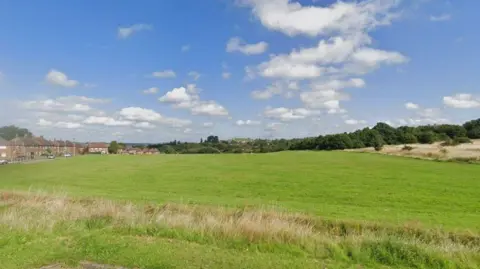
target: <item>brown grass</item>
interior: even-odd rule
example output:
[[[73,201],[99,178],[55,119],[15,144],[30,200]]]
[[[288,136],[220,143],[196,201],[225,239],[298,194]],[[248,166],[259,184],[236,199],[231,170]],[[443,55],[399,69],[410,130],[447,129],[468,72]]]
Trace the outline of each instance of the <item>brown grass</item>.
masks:
[[[65,195],[50,196],[40,193],[21,193],[3,192],[0,201],[0,227],[14,230],[52,232],[60,227],[64,229],[77,229],[75,225],[80,222],[91,228],[111,229],[120,231],[149,228],[161,228],[178,229],[222,239],[242,239],[251,242],[282,243],[299,245],[303,248],[316,248],[320,245],[345,244],[359,246],[367,242],[379,242],[386,239],[393,238],[406,244],[445,254],[472,253],[480,253],[480,236],[475,233],[462,232],[458,233],[432,229],[425,229],[414,223],[397,226],[367,222],[331,221],[312,216],[265,209],[231,209],[178,204],[150,205],[140,205],[129,203],[120,203],[98,199],[72,199]]]

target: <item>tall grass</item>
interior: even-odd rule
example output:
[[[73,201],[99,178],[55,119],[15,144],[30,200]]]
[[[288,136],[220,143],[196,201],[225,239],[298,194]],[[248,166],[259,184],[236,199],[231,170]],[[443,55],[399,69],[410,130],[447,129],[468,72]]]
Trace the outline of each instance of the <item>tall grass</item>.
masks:
[[[416,268],[477,268],[480,263],[480,235],[476,232],[449,232],[438,229],[426,229],[415,223],[398,226],[369,222],[333,221],[302,214],[293,214],[265,208],[253,208],[231,209],[180,204],[138,204],[114,202],[100,199],[74,199],[64,195],[51,196],[40,193],[19,193],[5,192],[1,195],[0,218],[0,229],[35,234],[41,233],[45,234],[52,233],[65,235],[80,234],[84,231],[98,230],[113,235],[178,239],[205,244],[212,244],[224,247],[241,249],[252,248],[261,252],[283,252],[296,255],[302,255],[319,259],[330,259],[349,263],[371,265],[400,266]]]

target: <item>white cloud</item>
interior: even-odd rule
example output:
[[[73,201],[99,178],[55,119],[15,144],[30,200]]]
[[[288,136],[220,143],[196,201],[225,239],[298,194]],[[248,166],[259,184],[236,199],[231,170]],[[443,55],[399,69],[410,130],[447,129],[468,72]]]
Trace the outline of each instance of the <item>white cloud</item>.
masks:
[[[365,87],[366,84],[364,80],[359,78],[352,78],[348,80],[336,80],[338,79],[323,81],[316,81],[311,84],[311,89],[315,91],[335,91],[347,88],[361,88]]]
[[[145,121],[149,122],[156,121],[160,121],[163,117],[158,113],[152,110],[138,107],[126,107],[128,108],[123,108],[119,113],[119,115],[128,120],[133,121]]]
[[[193,115],[225,116],[228,115],[228,111],[221,105],[212,100],[208,101],[202,101],[198,95],[200,90],[197,88],[195,84],[190,84],[185,87],[175,88],[171,91],[168,92],[163,96],[159,98],[160,102],[168,103],[172,104],[175,108],[189,109]]]
[[[203,122],[203,127],[209,128],[214,126],[214,123],[212,122],[205,122],[204,124]]]
[[[252,7],[252,12],[260,21],[265,27],[271,30],[279,31],[290,36],[300,35],[316,36],[335,33],[348,33],[357,32],[374,28],[380,25],[389,24],[394,17],[391,10],[396,7],[399,1],[393,0],[374,0],[358,2],[347,2],[339,1],[325,7],[317,6],[302,6],[299,2],[295,2],[290,0],[238,0],[242,4]]]
[[[195,71],[192,71],[188,73],[188,76],[192,77],[192,79],[196,81],[197,80],[201,77],[201,74]]]
[[[260,121],[248,120],[238,120],[237,122],[236,120],[236,125],[241,126],[251,126],[260,125],[261,123]]]
[[[136,32],[144,31],[148,30],[152,30],[154,28],[150,25],[146,24],[136,24],[126,27],[119,27],[117,31],[118,38],[125,39],[129,37]]]
[[[207,102],[203,102],[195,104],[191,109],[192,114],[197,115],[201,115],[220,116],[226,116],[229,114],[227,110],[222,106],[213,101],[205,101]]]
[[[257,99],[269,99],[275,95],[278,95],[282,93],[284,89],[282,82],[278,81],[272,84],[267,86],[265,90],[256,90],[251,93],[252,98]]]
[[[471,94],[464,93],[460,93],[453,96],[447,96],[443,98],[443,101],[446,106],[456,108],[465,109],[476,108],[480,108],[480,97],[476,97]]]
[[[387,51],[365,47],[371,43],[371,38],[364,33],[345,37],[334,37],[327,40],[321,40],[316,48],[303,48],[299,50],[293,50],[288,54],[273,55],[270,60],[262,63],[257,66],[257,71],[261,76],[271,78],[310,79],[317,78],[323,76],[343,74],[343,75],[356,74],[365,74],[377,68],[383,64],[400,64],[408,62],[409,59],[400,53]]]
[[[419,105],[414,103],[409,102],[405,104],[405,107],[409,110],[415,110],[419,109]]]
[[[37,123],[38,126],[47,127],[51,127],[69,129],[77,129],[82,127],[82,124],[73,122],[62,122],[64,121],[56,122],[55,123],[47,120],[40,118]]]
[[[190,51],[191,47],[190,45],[184,45],[181,47],[181,51],[183,52],[187,52]]]
[[[368,123],[364,120],[358,120],[352,119],[348,119],[344,121],[346,123],[344,124],[351,125],[358,125],[363,124],[361,125]]]
[[[46,76],[45,79],[50,84],[59,86],[69,88],[75,87],[79,85],[79,81],[69,79],[67,75],[57,70],[53,69],[52,68]]]
[[[163,71],[157,71],[152,73],[152,76],[158,78],[174,78],[176,77],[176,73],[172,70],[165,70]]]
[[[320,91],[304,92],[300,94],[300,98],[303,103],[309,108],[313,108],[317,109],[321,108],[328,109],[332,109],[336,110],[340,109],[340,101],[347,100],[349,99],[349,95],[345,93],[339,91],[333,90],[324,90]]]
[[[89,117],[83,121],[83,123],[92,125],[96,125],[115,126],[128,126],[132,124],[132,122],[131,121],[119,120],[114,119],[110,117],[105,117],[91,116]]]
[[[157,127],[149,122],[139,122],[134,124],[134,127],[144,129],[155,129],[153,128]]]
[[[265,109],[264,114],[267,118],[275,119],[283,121],[287,121],[303,119],[307,118],[307,117],[320,114],[320,111],[316,110],[311,110],[303,108],[290,109],[288,108],[283,107],[275,108],[269,108],[269,107]]]
[[[246,44],[244,41],[237,37],[232,37],[228,42],[226,47],[226,51],[229,52],[240,52],[246,55],[255,55],[264,53],[268,48],[268,43],[267,43],[263,41],[258,43],[252,44]]]
[[[227,79],[229,79],[231,77],[231,73],[227,72],[223,72],[222,74],[222,78]]]
[[[160,97],[159,100],[160,102],[171,103],[176,103],[178,104],[187,103],[189,104],[193,99],[194,101],[195,97],[190,95],[185,87],[181,87],[179,88],[175,88],[171,91],[167,92],[164,96]]]
[[[45,99],[47,100],[27,101],[21,104],[25,109],[41,111],[50,112],[80,112],[84,113],[89,112],[93,110],[89,105],[76,103],[61,102],[57,100],[51,99]]]
[[[152,87],[143,91],[144,94],[154,94],[158,93],[159,89],[160,88],[154,87]]]
[[[371,48],[361,48],[352,55],[353,63],[354,64],[360,65],[365,67],[374,68],[378,67],[381,64],[399,64],[407,62],[408,58],[401,54],[402,53],[385,51]],[[361,71],[358,73],[364,73],[367,71]]]
[[[128,107],[120,110],[118,114],[125,120],[130,121],[134,121],[141,126],[146,124],[141,122],[157,122],[163,124],[169,125],[175,127],[179,127],[186,126],[191,124],[191,120],[186,120],[174,118],[170,118],[164,117],[160,114],[152,110],[138,107]]]
[[[109,99],[95,98],[83,96],[79,96],[71,95],[72,96],[57,97],[56,100],[60,102],[74,103],[78,103],[97,104],[101,104],[108,103],[112,100]]]
[[[447,21],[451,20],[452,16],[449,14],[444,14],[437,16],[431,15],[429,19],[431,20],[429,21],[436,22]]]
[[[91,105],[96,104],[105,104],[111,101],[108,99],[93,98],[84,96],[65,96],[63,97],[58,97],[54,99],[46,99],[26,101],[20,103],[20,107],[24,109],[31,110],[39,112],[44,112],[60,114],[66,113],[77,114],[79,113],[84,114],[97,115],[101,115],[105,112],[92,107]]]

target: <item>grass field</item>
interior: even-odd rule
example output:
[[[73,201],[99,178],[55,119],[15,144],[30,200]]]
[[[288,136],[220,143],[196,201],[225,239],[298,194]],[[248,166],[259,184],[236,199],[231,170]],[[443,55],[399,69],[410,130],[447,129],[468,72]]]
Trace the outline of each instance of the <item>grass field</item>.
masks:
[[[73,265],[82,260],[145,268],[357,268],[450,268],[480,268],[480,165],[445,163],[371,154],[339,152],[285,152],[275,154],[245,155],[94,156],[82,157],[32,164],[0,166],[0,189],[4,190],[0,212],[0,263],[5,269],[33,268],[50,263],[59,262]],[[46,196],[23,191],[42,190],[48,192]],[[57,195],[68,192],[68,197]]]

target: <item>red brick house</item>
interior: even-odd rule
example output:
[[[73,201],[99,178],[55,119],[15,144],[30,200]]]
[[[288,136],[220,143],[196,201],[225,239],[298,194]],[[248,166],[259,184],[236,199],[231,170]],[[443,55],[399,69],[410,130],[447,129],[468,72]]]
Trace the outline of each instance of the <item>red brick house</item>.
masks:
[[[102,154],[106,154],[110,153],[108,151],[109,144],[108,143],[100,142],[95,142],[91,143],[87,143],[88,153],[93,154],[98,154],[98,153]]]

